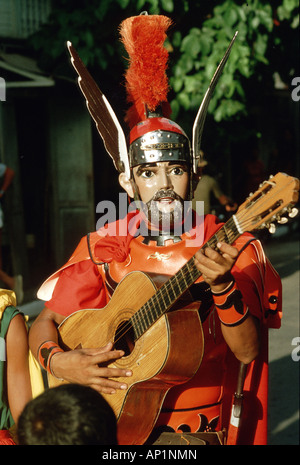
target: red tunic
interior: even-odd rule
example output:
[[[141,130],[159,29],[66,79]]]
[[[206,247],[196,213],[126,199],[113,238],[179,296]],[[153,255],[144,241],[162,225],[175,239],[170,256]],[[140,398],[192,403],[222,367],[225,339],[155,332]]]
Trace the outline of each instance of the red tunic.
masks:
[[[0,445],[16,445],[16,444],[11,435],[9,431],[7,430],[0,430]]]
[[[44,292],[50,289],[51,298],[45,305],[52,310],[66,316],[80,309],[89,308],[100,308],[106,305],[115,286],[127,273],[135,270],[144,271],[159,285],[181,268],[195,253],[201,245],[189,247],[194,237],[192,230],[191,234],[182,234],[180,243],[171,241],[165,246],[157,246],[155,241],[145,245],[143,236],[117,238],[110,248],[106,239],[95,233],[83,238],[70,260],[64,267],[47,280],[38,295],[45,300]],[[163,429],[167,426],[168,430],[192,432],[211,430],[220,430],[228,426],[231,400],[236,384],[238,363],[229,350],[222,336],[219,319],[214,311],[213,299],[208,286],[200,278],[189,290],[188,297],[194,301],[199,301],[199,310],[204,332],[204,356],[198,372],[189,382],[172,388],[167,395],[156,425]],[[281,311],[281,285],[279,277],[265,256],[260,243],[247,233],[238,238],[234,244],[239,250],[243,249],[232,271],[237,284],[252,315],[259,319],[262,324],[263,342],[260,356],[250,365],[245,385],[246,395],[248,390],[252,405],[261,405],[254,416],[251,412],[247,422],[247,437],[241,436],[242,444],[265,444],[267,431],[266,427],[267,409],[267,361],[266,357],[267,327],[280,327]],[[204,244],[220,227],[213,215],[205,216]],[[108,265],[96,264],[105,261]],[[252,430],[248,430],[251,422]]]

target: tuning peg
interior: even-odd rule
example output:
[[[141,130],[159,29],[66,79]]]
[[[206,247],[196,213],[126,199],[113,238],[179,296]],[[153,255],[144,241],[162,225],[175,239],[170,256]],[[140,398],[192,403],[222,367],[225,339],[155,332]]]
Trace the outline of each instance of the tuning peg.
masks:
[[[288,210],[288,214],[290,218],[294,218],[298,213],[298,209],[294,207],[295,208],[289,208]]]
[[[278,216],[277,218],[276,216],[276,219],[279,225],[280,224],[286,224],[288,222],[288,218],[284,217],[282,217]]]
[[[272,223],[270,224],[269,224],[268,228],[270,233],[273,234],[276,232],[276,226]]]

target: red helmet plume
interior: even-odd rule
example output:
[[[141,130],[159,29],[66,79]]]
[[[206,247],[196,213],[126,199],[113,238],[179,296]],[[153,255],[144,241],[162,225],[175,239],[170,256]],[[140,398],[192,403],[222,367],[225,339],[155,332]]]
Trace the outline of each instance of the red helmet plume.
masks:
[[[155,113],[158,108],[162,106],[162,115],[168,118],[171,113],[171,109],[167,99],[169,87],[166,71],[168,62],[168,52],[164,46],[164,43],[167,37],[166,33],[172,22],[169,18],[161,15],[149,15],[141,14],[140,16],[130,17],[123,21],[120,26],[120,31],[121,39],[129,56],[129,66],[125,74],[126,83],[127,99],[131,106],[127,112],[125,119],[131,129],[138,123],[148,117],[148,112]]]
[[[167,99],[169,87],[166,71],[168,63],[168,52],[164,45],[167,37],[166,33],[172,22],[169,18],[161,15],[152,15],[142,14],[142,15],[129,18],[123,21],[120,27],[121,39],[129,56],[129,66],[125,74],[127,95],[128,101],[131,105],[127,112],[125,119],[131,129],[130,136],[129,158],[131,167],[141,164],[162,161],[179,161],[191,164],[191,156],[189,140],[180,126],[170,120],[171,109]]]

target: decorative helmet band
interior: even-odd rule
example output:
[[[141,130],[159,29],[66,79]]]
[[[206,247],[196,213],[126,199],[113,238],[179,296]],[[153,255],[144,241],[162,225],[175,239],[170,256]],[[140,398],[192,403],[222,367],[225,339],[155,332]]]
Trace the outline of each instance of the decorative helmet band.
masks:
[[[197,173],[198,164],[201,159],[201,140],[208,107],[211,97],[228,58],[237,33],[233,38],[212,79],[209,87],[206,92],[194,122],[192,134],[192,148],[187,136],[181,127],[170,119],[171,109],[167,99],[168,87],[168,80],[166,74],[168,58],[168,53],[164,45],[166,38],[166,32],[172,22],[169,18],[161,15],[150,15],[143,13],[141,15],[128,18],[121,23],[120,30],[121,39],[129,56],[129,66],[125,74],[125,81],[128,101],[130,105],[125,118],[130,130],[128,148],[124,132],[110,104],[89,73],[71,43],[67,42],[71,57],[71,61],[79,76],[78,81],[80,88],[86,99],[88,109],[96,124],[98,131],[102,138],[108,153],[111,157],[117,170],[125,173],[129,179],[132,175],[132,170],[134,166],[162,161],[175,161],[187,163],[190,168],[190,173]]]
[[[130,132],[129,163],[131,168],[138,165],[157,162],[176,161],[191,164],[191,153],[189,139],[180,126],[168,119],[163,117],[151,117],[136,125]]]

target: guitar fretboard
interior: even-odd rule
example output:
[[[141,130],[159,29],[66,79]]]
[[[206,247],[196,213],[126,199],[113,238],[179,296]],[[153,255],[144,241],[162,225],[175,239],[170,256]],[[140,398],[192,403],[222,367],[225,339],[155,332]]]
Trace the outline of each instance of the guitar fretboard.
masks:
[[[184,266],[161,287],[155,293],[130,319],[130,323],[133,329],[135,342],[139,338],[164,314],[169,310],[178,299],[202,274],[196,267],[193,256]],[[204,249],[208,246],[216,250],[218,242],[225,242],[231,245],[240,235],[234,217],[226,222],[200,249]]]

